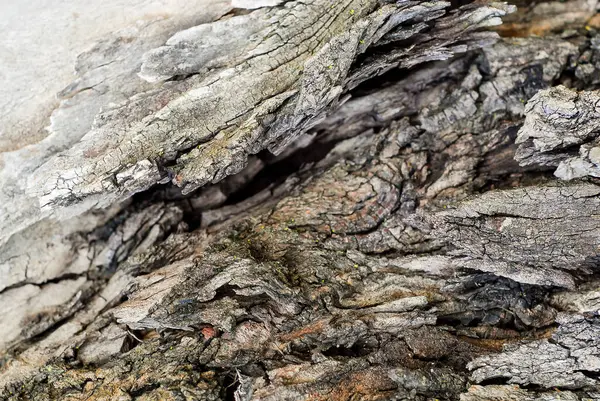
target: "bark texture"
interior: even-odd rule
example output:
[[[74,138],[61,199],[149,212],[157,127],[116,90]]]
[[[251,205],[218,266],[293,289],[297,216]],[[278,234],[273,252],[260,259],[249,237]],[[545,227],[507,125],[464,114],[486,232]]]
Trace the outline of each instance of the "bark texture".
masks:
[[[109,36],[76,59],[77,80],[60,92],[61,104],[52,114],[49,137],[28,147],[2,154],[0,183],[0,397],[11,400],[569,400],[600,399],[599,251],[600,247],[600,92],[600,42],[595,1],[571,1],[514,7],[503,3],[393,2],[375,0],[309,1],[239,0],[207,8],[197,26],[179,26],[170,18]]]

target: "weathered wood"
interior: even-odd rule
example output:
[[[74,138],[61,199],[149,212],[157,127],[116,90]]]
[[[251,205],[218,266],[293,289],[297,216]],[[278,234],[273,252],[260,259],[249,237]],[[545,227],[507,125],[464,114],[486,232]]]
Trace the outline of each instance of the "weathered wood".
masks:
[[[77,58],[77,80],[60,93],[64,100],[54,115],[45,150],[14,170],[24,176],[4,196],[0,233],[0,396],[9,399],[60,400],[358,400],[575,400],[600,398],[598,330],[598,253],[600,237],[597,143],[599,136],[595,79],[599,57],[595,27],[584,25],[597,3],[577,1],[534,7],[511,18],[521,34],[547,16],[558,36],[503,38],[486,29],[513,9],[506,4],[360,1],[239,1],[199,24],[174,33],[170,21],[144,25],[138,31],[106,39]],[[5,156],[2,178],[10,183],[8,169],[23,156],[19,152]],[[573,17],[557,20],[557,10],[569,10]]]

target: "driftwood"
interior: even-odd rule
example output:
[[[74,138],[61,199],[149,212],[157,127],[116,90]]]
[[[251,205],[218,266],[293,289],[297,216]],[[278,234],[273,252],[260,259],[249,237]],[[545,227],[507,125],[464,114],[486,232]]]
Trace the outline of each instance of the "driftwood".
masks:
[[[563,400],[600,399],[600,259],[600,91],[600,22],[594,0],[521,5],[518,11],[510,4],[365,0],[238,0],[211,3],[184,19],[164,17],[113,33],[76,58],[76,79],[59,93],[60,104],[48,116],[46,137],[7,149],[0,157],[0,398],[12,400]]]

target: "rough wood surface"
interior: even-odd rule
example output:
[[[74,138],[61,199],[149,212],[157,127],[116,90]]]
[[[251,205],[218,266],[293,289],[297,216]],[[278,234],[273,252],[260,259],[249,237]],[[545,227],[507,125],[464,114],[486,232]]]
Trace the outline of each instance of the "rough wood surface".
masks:
[[[195,27],[168,17],[109,35],[76,58],[77,79],[60,92],[61,104],[52,114],[48,137],[27,147],[0,154],[0,398],[14,400],[569,400],[600,399],[599,249],[600,245],[600,113],[597,109],[600,55],[594,18],[597,3],[576,1],[527,6],[510,17],[509,26],[489,30],[515,9],[507,4],[360,0],[263,1],[238,0],[187,15]],[[545,20],[550,28],[535,28]]]

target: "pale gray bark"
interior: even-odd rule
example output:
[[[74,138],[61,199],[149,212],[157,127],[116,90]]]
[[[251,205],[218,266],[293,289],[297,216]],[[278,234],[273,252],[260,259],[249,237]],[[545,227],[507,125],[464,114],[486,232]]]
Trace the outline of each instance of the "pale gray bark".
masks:
[[[312,1],[235,1],[196,15],[197,26],[178,25],[170,18],[118,32],[77,57],[77,79],[59,94],[63,100],[52,116],[50,136],[28,149],[3,154],[0,239],[0,396],[7,399],[122,400],[383,400],[575,400],[600,398],[598,255],[600,236],[598,170],[598,94],[594,83],[600,63],[596,31],[584,22],[596,12],[596,2],[545,3],[510,16],[512,30],[532,30],[545,19],[559,35],[501,39],[489,29],[514,8],[500,3],[455,5],[446,2]]]

